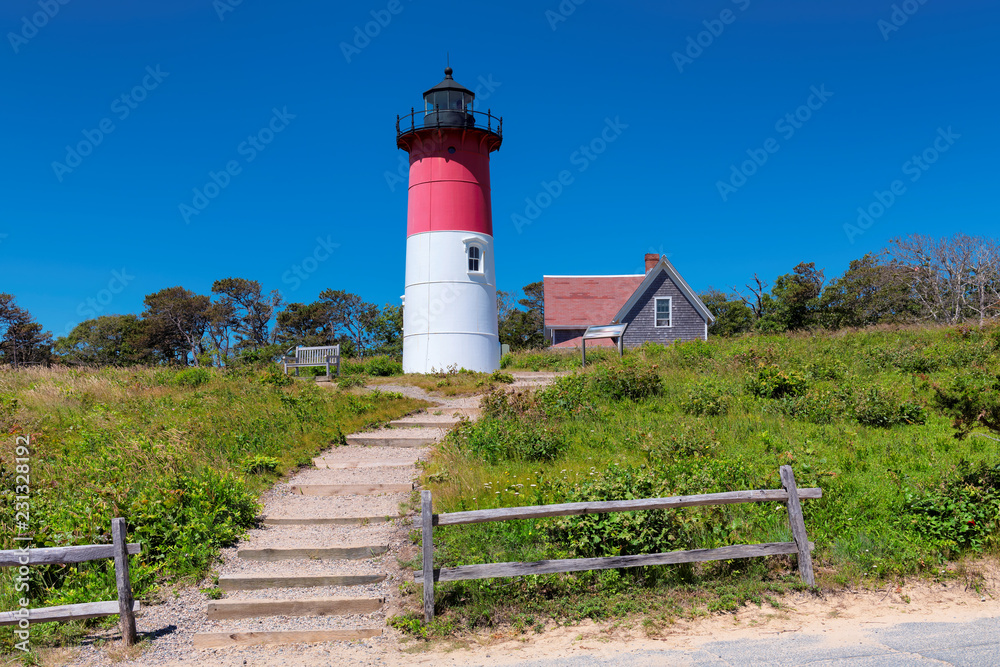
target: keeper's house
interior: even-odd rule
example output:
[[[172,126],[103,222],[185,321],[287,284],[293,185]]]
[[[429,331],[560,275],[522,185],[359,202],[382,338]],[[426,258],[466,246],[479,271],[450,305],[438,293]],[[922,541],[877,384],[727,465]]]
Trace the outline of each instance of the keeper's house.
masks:
[[[645,259],[646,273],[638,275],[588,276],[544,276],[545,337],[554,348],[579,347],[587,327],[614,324],[627,324],[623,344],[630,349],[648,341],[666,344],[676,341],[706,340],[708,327],[716,319],[667,259],[657,254],[646,254]],[[612,346],[616,343],[609,339],[596,339],[587,344]]]

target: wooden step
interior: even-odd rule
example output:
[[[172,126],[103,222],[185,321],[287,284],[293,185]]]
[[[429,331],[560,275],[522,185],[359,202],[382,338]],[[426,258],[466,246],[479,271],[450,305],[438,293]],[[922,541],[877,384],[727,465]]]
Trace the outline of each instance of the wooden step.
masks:
[[[428,417],[424,418],[407,418],[391,421],[390,426],[394,428],[438,428],[449,429],[460,423],[461,419],[444,417],[437,418],[433,417]]]
[[[387,577],[383,574],[372,574],[368,575],[340,575],[276,576],[266,577],[251,575],[238,575],[220,576],[218,586],[222,591],[256,590],[271,588],[302,588],[326,586],[355,586],[379,583]]]
[[[414,437],[407,434],[403,431],[397,432],[386,431],[374,434],[356,434],[346,436],[346,444],[356,446],[383,447],[412,448],[427,447],[439,442],[439,436],[422,436]]]
[[[344,517],[266,517],[262,520],[264,525],[284,526],[321,525],[363,525],[383,523],[390,521],[394,517],[389,517],[384,516]]]
[[[196,633],[193,638],[194,649],[224,648],[233,646],[278,645],[304,643],[315,643],[339,641],[355,641],[367,639],[381,635],[383,630],[375,628],[355,629],[264,632],[245,632],[241,631]]]
[[[386,494],[395,493],[408,493],[414,489],[413,483],[396,483],[394,484],[348,484],[326,485],[292,485],[291,491],[300,495],[313,496],[334,496]]]
[[[382,608],[383,598],[361,598],[329,597],[322,598],[283,600],[258,599],[254,600],[226,600],[212,601],[208,603],[207,616],[208,620],[233,620],[269,616],[325,616],[373,613]]]
[[[415,458],[411,459],[398,459],[382,461],[376,460],[349,460],[339,461],[335,459],[314,458],[313,463],[317,468],[334,469],[382,468],[412,467],[419,459]]]
[[[382,555],[388,551],[388,545],[371,545],[369,546],[355,546],[331,548],[282,548],[244,549],[238,550],[237,557],[245,560],[262,561],[277,561],[295,559],[330,560],[338,560],[342,559],[355,560],[366,559]]]

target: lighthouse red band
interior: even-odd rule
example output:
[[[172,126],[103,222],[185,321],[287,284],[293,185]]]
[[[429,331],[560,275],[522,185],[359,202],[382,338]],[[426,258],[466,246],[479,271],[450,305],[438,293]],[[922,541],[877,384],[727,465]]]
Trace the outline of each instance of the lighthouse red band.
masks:
[[[490,154],[499,148],[502,141],[502,120],[474,109],[474,94],[454,81],[449,67],[442,82],[424,93],[424,109],[397,119],[397,146],[410,154],[404,311],[403,367],[405,372],[426,373],[453,368],[489,372],[499,367],[499,346],[490,185]]]

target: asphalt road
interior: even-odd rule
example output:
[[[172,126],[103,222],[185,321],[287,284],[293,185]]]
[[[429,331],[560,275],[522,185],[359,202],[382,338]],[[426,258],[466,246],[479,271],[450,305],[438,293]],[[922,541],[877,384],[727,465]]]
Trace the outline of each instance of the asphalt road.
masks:
[[[848,640],[839,640],[836,636],[799,633],[788,633],[775,639],[756,639],[707,642],[697,649],[629,652],[612,658],[578,655],[552,659],[532,660],[516,663],[517,667],[639,667],[668,665],[682,667],[774,666],[779,667],[848,665],[852,667],[896,667],[914,665],[954,665],[964,667],[1000,667],[1000,618],[984,618],[968,623],[905,623],[864,631]]]

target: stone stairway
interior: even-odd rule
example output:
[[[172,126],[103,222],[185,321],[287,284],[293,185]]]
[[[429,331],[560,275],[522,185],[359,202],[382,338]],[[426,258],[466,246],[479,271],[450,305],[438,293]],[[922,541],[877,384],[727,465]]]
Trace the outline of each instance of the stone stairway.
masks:
[[[346,436],[347,445],[330,449],[314,459],[314,468],[303,470],[265,494],[264,527],[250,532],[238,549],[225,550],[217,584],[225,597],[207,603],[207,621],[193,639],[195,649],[223,649],[231,647],[360,640],[378,637],[385,626],[387,599],[395,594],[403,580],[396,557],[407,540],[408,525],[393,520],[401,518],[401,507],[410,500],[418,473],[416,465],[461,417],[474,418],[479,413],[474,408],[441,406],[392,422],[388,429]]]

